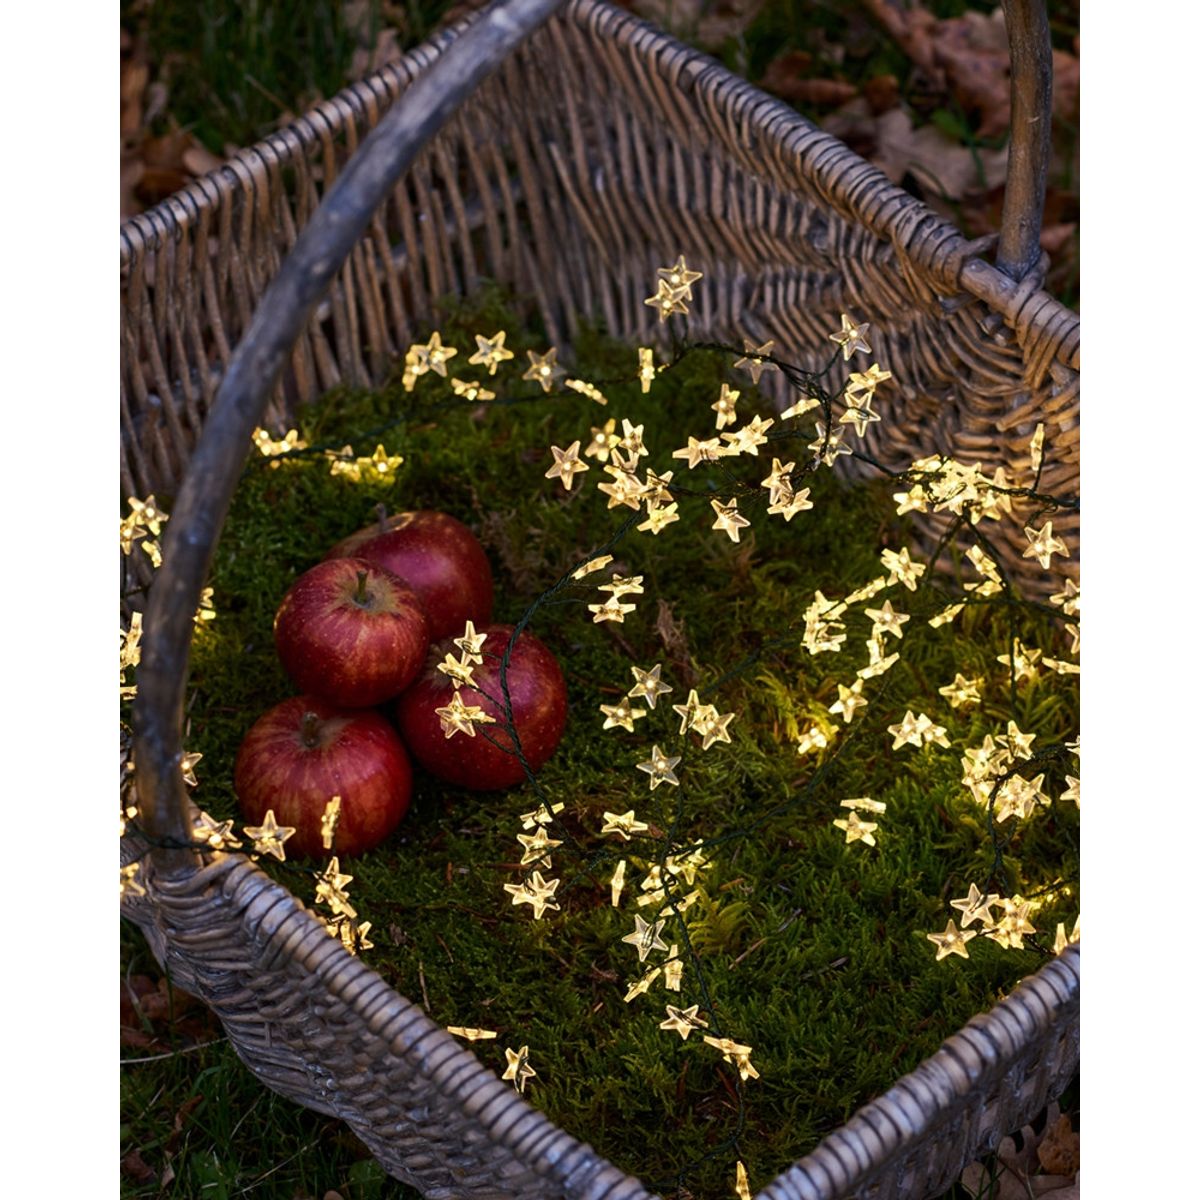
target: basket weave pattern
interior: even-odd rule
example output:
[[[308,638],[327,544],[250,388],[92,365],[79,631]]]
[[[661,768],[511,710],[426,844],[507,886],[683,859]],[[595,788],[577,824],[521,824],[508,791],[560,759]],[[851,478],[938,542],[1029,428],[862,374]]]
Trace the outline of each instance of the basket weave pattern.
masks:
[[[467,294],[486,276],[533,297],[553,343],[567,347],[582,315],[599,314],[614,334],[648,344],[660,335],[643,297],[655,268],[682,252],[707,275],[688,325],[693,338],[776,340],[781,353],[805,368],[824,369],[840,311],[870,322],[875,357],[896,376],[865,441],[872,455],[896,469],[937,449],[1028,482],[1028,440],[1038,420],[1047,423],[1043,492],[1072,493],[1078,488],[1079,319],[1041,291],[1037,274],[1015,284],[975,255],[980,249],[836,141],[708,60],[600,0],[575,0],[516,53],[429,145],[371,225],[297,345],[264,423],[282,426],[296,407],[338,383],[378,383],[447,294]],[[629,1198],[649,1193],[547,1120],[369,969],[346,953],[293,897],[240,855],[215,854],[197,871],[146,871],[147,898],[126,905],[176,979],[218,1012],[240,1057],[269,1087],[348,1123],[392,1173],[432,1197]],[[265,287],[359,139],[465,26],[456,26],[122,228],[122,484],[127,495],[171,494],[182,477],[224,371]],[[1066,951],[759,1194],[777,1200],[829,1200],[846,1195],[915,1199],[945,1187],[971,1158],[1028,1119],[1069,1080],[1078,1063],[1078,947]],[[150,566],[125,558],[126,592],[151,582]],[[1060,513],[1054,531],[1077,546],[1077,522]],[[1006,562],[1027,578],[1018,528]]]

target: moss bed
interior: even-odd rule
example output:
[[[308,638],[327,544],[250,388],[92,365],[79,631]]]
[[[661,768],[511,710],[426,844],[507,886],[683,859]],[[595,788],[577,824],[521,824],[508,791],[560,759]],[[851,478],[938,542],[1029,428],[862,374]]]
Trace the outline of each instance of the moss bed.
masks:
[[[799,642],[814,590],[838,599],[880,574],[880,551],[906,544],[911,517],[896,517],[890,481],[848,486],[822,468],[811,482],[814,507],[788,524],[743,501],[752,524],[737,545],[713,526],[705,489],[727,488],[725,471],[755,483],[775,455],[799,460],[811,433],[750,458],[690,470],[669,455],[691,435],[713,437],[710,407],[723,380],[742,390],[738,418],[774,415],[725,353],[693,350],[641,395],[632,348],[593,332],[577,340],[573,372],[604,385],[608,408],[569,391],[547,396],[519,378],[524,352],[547,344],[497,293],[487,292],[441,321],[442,340],[460,349],[449,374],[481,378],[466,362],[476,335],[505,329],[517,358],[495,377],[496,403],[464,405],[436,375],[370,392],[339,390],[297,417],[310,449],[274,466],[256,455],[247,465],[211,574],[216,617],[195,634],[186,749],[203,753],[195,800],[216,818],[236,817],[231,768],[241,737],[264,710],[293,693],[272,648],[272,618],[284,592],[333,542],[370,522],[375,506],[442,509],[465,521],[482,540],[496,573],[496,620],[516,622],[535,598],[625,524],[629,509],[607,509],[596,460],[569,493],[545,476],[551,443],[564,447],[610,417],[643,425],[650,467],[675,470],[681,520],[657,536],[630,530],[613,550],[615,571],[643,575],[645,591],[623,624],[594,624],[588,611],[607,570],[570,586],[536,611],[530,626],[564,666],[571,705],[566,737],[538,780],[581,852],[554,852],[560,909],[535,922],[528,906],[513,907],[501,885],[520,880],[519,815],[537,806],[531,785],[491,795],[460,792],[418,772],[413,809],[378,851],[343,865],[360,919],[373,922],[365,962],[442,1024],[497,1029],[498,1039],[474,1044],[481,1061],[501,1074],[505,1047],[527,1046],[536,1075],[525,1094],[552,1119],[664,1195],[728,1197],[739,1157],[755,1191],[1046,960],[1058,921],[1070,929],[1078,914],[1078,806],[1058,801],[989,832],[987,814],[963,788],[960,754],[1012,720],[1033,735],[1047,794],[1058,796],[1076,765],[1064,744],[1078,732],[1078,680],[1046,674],[1014,688],[998,660],[1012,636],[1064,659],[1070,637],[1046,609],[979,603],[939,630],[926,621],[962,588],[927,574],[916,593],[893,586],[874,600],[910,614],[896,666],[864,687],[869,703],[847,728],[827,708],[865,660],[871,620],[851,607],[843,652],[810,655]],[[123,1155],[136,1149],[156,1180],[124,1174],[127,1195],[415,1196],[380,1171],[345,1128],[264,1092],[213,1028],[167,1059],[148,1055],[123,1069]],[[629,944],[639,883],[672,830],[677,848],[705,844],[702,898],[685,913],[691,951],[679,993],[655,986],[627,1004],[623,996],[642,971]],[[941,930],[970,885],[1040,900],[1024,950],[976,937],[964,958],[938,960],[926,933]],[[629,667],[659,663],[674,691],[629,732],[602,729],[599,710],[633,685]],[[758,1078],[743,1082],[712,1046],[659,1029],[666,1003],[700,1008],[722,1034],[750,1047]],[[357,482],[331,475],[321,446],[369,454],[377,442],[406,459],[393,481]],[[683,737],[671,707],[692,687],[733,719],[730,745]],[[876,847],[847,841],[833,823],[843,797],[883,800]],[[953,747],[893,748],[886,729],[911,709],[945,726]],[[681,757],[678,786],[652,790],[634,766],[655,743]],[[937,691],[958,673],[987,679],[980,705],[954,710]],[[652,831],[627,843],[599,833],[603,812],[633,809]],[[123,928],[123,975],[158,973],[136,930]],[[311,904],[313,879],[302,863],[261,864]],[[796,737],[814,723],[839,734],[821,754],[797,755]],[[612,907],[608,884],[618,859],[630,860],[621,909]],[[666,940],[684,942],[667,912]],[[886,422],[887,384],[876,401]]]

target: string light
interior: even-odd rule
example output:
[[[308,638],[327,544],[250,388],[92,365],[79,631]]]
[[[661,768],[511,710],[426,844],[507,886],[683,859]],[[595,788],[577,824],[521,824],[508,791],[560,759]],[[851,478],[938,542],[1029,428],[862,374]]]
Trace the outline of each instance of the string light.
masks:
[[[621,938],[621,942],[633,945],[637,949],[639,963],[644,962],[651,952],[657,950],[668,951],[669,947],[662,940],[660,934],[665,921],[661,918],[652,923],[647,922],[638,914],[634,914],[635,930]]]
[[[487,1040],[494,1039],[498,1036],[497,1031],[471,1027],[447,1026],[446,1031],[454,1035],[469,1041]]]
[[[627,863],[625,859],[621,859],[614,871],[610,881],[611,901],[611,906],[615,908],[619,907],[620,898],[625,886],[625,876]]]
[[[567,378],[564,386],[601,405],[607,405],[608,399],[599,388],[589,382],[576,378]]]
[[[505,331],[501,330],[490,339],[476,334],[477,351],[468,359],[468,364],[486,366],[489,375],[494,376],[500,363],[512,359],[515,355],[504,346],[506,335]]]
[[[281,862],[285,860],[284,844],[297,830],[293,827],[278,826],[273,810],[268,809],[264,816],[262,825],[256,827],[244,826],[244,835],[253,840],[255,853],[271,855]]]
[[[938,693],[946,697],[951,707],[956,709],[970,705],[977,704],[981,701],[980,688],[984,682],[981,678],[968,679],[956,671],[954,682],[938,689]]]
[[[757,386],[764,371],[778,371],[778,367],[775,363],[764,361],[763,356],[769,355],[774,347],[774,340],[769,340],[756,347],[749,338],[743,338],[743,356],[733,363],[735,369],[745,369],[750,373],[753,383]]]
[[[865,336],[870,327],[869,323],[864,322],[860,324],[853,322],[846,313],[841,313],[841,319],[842,329],[827,336],[842,348],[845,361],[849,360],[857,350],[867,354],[872,352]]]
[[[944,933],[927,933],[925,937],[937,946],[937,952],[935,961],[940,961],[952,953],[965,958],[970,958],[966,948],[966,943],[977,935],[975,930],[961,930],[955,926],[953,919],[948,922]]]
[[[628,697],[624,697],[615,705],[600,704],[600,711],[606,717],[601,729],[622,728],[630,732],[634,732],[634,722],[647,716],[646,710],[632,707]]]
[[[333,848],[337,825],[340,821],[342,800],[340,795],[334,795],[327,803],[323,812],[320,825],[322,845],[324,849],[329,850]]]
[[[1053,535],[1053,523],[1048,519],[1040,530],[1035,531],[1030,526],[1023,529],[1030,544],[1023,550],[1023,557],[1034,557],[1045,570],[1050,567],[1052,555],[1058,554],[1068,558],[1070,553],[1066,543]]]
[[[737,498],[733,496],[726,505],[717,499],[710,500],[711,506],[717,518],[712,527],[714,531],[725,531],[733,542],[740,542],[740,530],[750,525],[749,520],[737,511]]]
[[[635,666],[630,668],[636,683],[629,693],[630,698],[644,698],[651,709],[655,709],[657,700],[661,696],[670,693],[674,690],[672,686],[662,681],[660,677],[661,669],[661,664],[656,664],[648,670],[643,670]]]
[[[522,376],[522,380],[537,382],[545,394],[552,391],[557,380],[566,375],[566,371],[557,364],[557,348],[551,347],[544,356],[532,351],[527,351],[530,364]]]
[[[468,705],[464,702],[459,691],[455,690],[448,705],[434,709],[435,713],[440,719],[441,728],[447,741],[460,732],[474,738],[476,724],[493,724],[496,719],[485,712],[481,706]]]
[[[698,1004],[685,1009],[681,1009],[668,1003],[665,1007],[667,1018],[658,1025],[660,1029],[678,1033],[681,1039],[685,1041],[694,1030],[708,1027],[708,1022],[698,1016],[699,1008]]]
[[[450,380],[452,388],[455,394],[470,402],[485,402],[496,399],[496,393],[486,388],[480,383],[476,381],[467,381],[455,377]]]
[[[649,774],[651,791],[655,790],[660,783],[667,783],[678,786],[679,781],[673,769],[681,760],[681,756],[666,756],[656,744],[652,748],[651,759],[636,764],[637,768]]]
[[[710,407],[716,414],[716,427],[719,432],[736,421],[736,403],[741,394],[738,390],[731,389],[726,383],[722,383],[719,398]]]
[[[601,830],[601,834],[614,833],[626,841],[630,840],[633,834],[647,831],[649,827],[646,823],[636,820],[635,810],[631,809],[623,814],[617,814],[607,811],[603,813],[604,824]]]
[[[644,300],[645,304],[654,308],[658,311],[659,323],[665,322],[669,317],[677,314],[687,315],[689,310],[681,292],[671,287],[667,281],[659,279],[656,294]]]
[[[861,708],[865,708],[869,702],[862,695],[863,680],[859,677],[852,686],[848,687],[837,683],[838,699],[834,704],[829,706],[829,713],[834,714],[841,714],[845,723],[849,725],[852,721],[854,714]]]
[[[639,347],[638,352],[639,360],[638,377],[642,393],[648,393],[656,375],[658,369],[655,365],[652,348]]]
[[[560,478],[565,489],[569,492],[575,475],[589,470],[589,466],[578,458],[581,441],[575,440],[565,451],[553,445],[549,448],[555,459],[554,465],[545,472],[545,478]]]
[[[505,1081],[512,1081],[516,1091],[523,1094],[526,1082],[530,1079],[537,1077],[537,1072],[528,1064],[528,1045],[522,1045],[520,1050],[515,1052],[509,1048],[505,1048],[507,1067],[501,1078]]]

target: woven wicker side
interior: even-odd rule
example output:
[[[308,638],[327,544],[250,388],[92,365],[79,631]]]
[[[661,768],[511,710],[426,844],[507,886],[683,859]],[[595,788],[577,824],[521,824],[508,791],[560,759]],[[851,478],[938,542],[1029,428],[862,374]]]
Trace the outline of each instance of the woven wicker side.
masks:
[[[167,878],[145,865],[142,878],[149,894],[124,905],[125,914],[139,923],[173,981],[208,1004],[219,1017],[239,1057],[265,1085],[307,1107],[344,1120],[393,1176],[417,1188],[431,1200],[650,1200],[647,1190],[549,1121],[408,1000],[396,993],[373,971],[345,951],[298,901],[240,854],[212,854],[201,870]]]
[[[1024,982],[989,1013],[972,1018],[966,1027],[881,1097],[864,1106],[841,1128],[759,1193],[757,1200],[915,1200],[939,1195],[956,1179],[967,1164],[997,1146],[1004,1131],[1020,1128],[1069,1083],[1079,1063],[1079,947],[1075,944]]]

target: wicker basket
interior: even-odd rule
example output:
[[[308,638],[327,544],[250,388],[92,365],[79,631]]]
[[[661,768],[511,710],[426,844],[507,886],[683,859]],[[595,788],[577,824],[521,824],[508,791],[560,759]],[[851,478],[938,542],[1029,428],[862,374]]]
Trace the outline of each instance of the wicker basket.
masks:
[[[1041,269],[1013,270],[1014,248],[1001,245],[1002,271],[981,258],[983,251],[832,138],[715,64],[602,0],[575,0],[541,25],[554,0],[513,0],[502,13],[475,14],[122,227],[122,483],[126,494],[178,494],[148,612],[135,718],[142,825],[157,844],[142,870],[147,896],[122,900],[175,980],[214,1008],[241,1059],[268,1087],[347,1123],[392,1174],[431,1197],[635,1199],[647,1191],[541,1115],[412,1004],[336,943],[297,900],[241,855],[185,850],[191,820],[178,769],[191,614],[255,424],[278,422],[337,382],[378,383],[442,294],[468,292],[486,275],[535,296],[552,341],[568,346],[581,316],[598,314],[618,336],[645,341],[655,336],[643,295],[656,266],[682,252],[706,269],[705,289],[692,313],[692,336],[774,338],[795,362],[822,366],[841,310],[871,321],[875,354],[903,389],[882,434],[872,425],[867,444],[879,461],[901,467],[935,448],[1021,477],[1035,423],[1047,426],[1042,491],[1071,495],[1078,485],[1078,318],[1040,290]],[[1060,1093],[1078,1066],[1079,947],[1070,947],[759,1194],[777,1200],[930,1196],[945,1188],[970,1161]],[[1006,211],[1006,232],[1024,227],[1021,255],[1036,260],[1037,221]],[[126,593],[150,582],[124,559]],[[1054,529],[1075,545],[1076,523],[1060,512]],[[358,143],[392,108],[393,117],[352,161]],[[336,225],[345,244],[332,249],[316,235]],[[373,194],[364,231],[349,218]],[[1016,195],[1023,163],[1018,145],[1009,178]],[[1021,545],[1009,545],[1009,570],[1022,571]],[[126,838],[122,862],[145,848]]]

